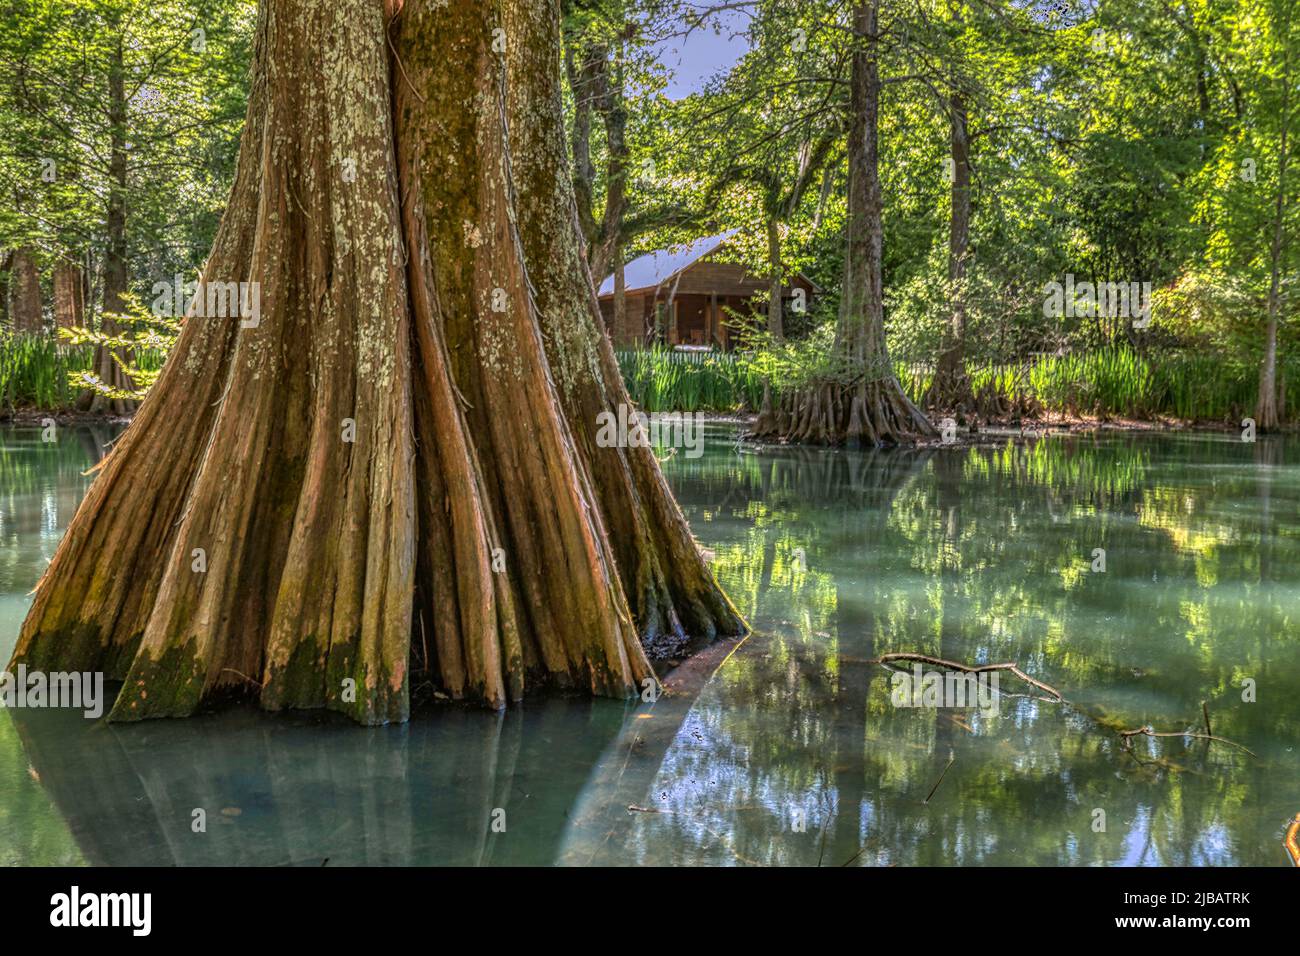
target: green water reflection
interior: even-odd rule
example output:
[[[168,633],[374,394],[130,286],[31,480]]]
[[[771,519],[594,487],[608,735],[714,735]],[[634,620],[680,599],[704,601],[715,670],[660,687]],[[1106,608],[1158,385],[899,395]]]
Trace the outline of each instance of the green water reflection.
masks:
[[[0,713],[0,862],[515,863],[902,865],[1052,864],[1285,865],[1282,830],[1300,808],[1300,637],[1300,440],[1239,441],[1229,435],[1083,435],[977,448],[875,453],[741,446],[731,426],[710,426],[704,458],[671,457],[665,470],[721,580],[757,631],[692,699],[664,699],[653,705],[551,699],[501,716],[441,710],[399,728],[364,730],[309,716],[270,717],[240,708],[190,720],[111,728],[66,714]],[[51,447],[34,432],[0,434],[0,653],[7,656],[35,581],[84,489],[95,437],[66,434]],[[1007,678],[996,714],[893,706],[888,672],[869,660],[889,651],[918,652],[975,664],[1012,661],[1065,694],[1072,707],[1047,701]],[[1115,730],[1150,725],[1163,732],[1198,727],[1207,700],[1216,734],[1240,742],[1257,756],[1186,737],[1138,738],[1127,752]],[[190,832],[194,807],[208,810],[208,834]],[[506,832],[491,831],[493,810],[505,809]],[[1090,570],[1097,549],[1105,549],[1106,572]],[[1245,680],[1255,684],[1256,702],[1242,701]]]

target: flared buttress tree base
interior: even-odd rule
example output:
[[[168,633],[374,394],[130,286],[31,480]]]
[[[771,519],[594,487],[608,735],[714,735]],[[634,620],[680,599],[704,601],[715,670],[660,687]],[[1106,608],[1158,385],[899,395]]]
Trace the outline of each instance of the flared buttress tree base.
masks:
[[[897,379],[891,378],[849,384],[837,379],[815,382],[784,394],[756,419],[751,438],[817,445],[858,447],[908,444],[937,435],[934,428],[907,396]]]
[[[655,678],[641,640],[675,628],[684,640],[742,633],[745,625],[716,584],[650,453],[595,447],[596,415],[626,400],[582,264],[567,184],[522,191],[512,150],[552,140],[559,128],[557,11],[551,0],[410,0],[391,21],[375,0],[275,0],[260,7],[248,116],[231,199],[201,278],[246,289],[238,317],[209,317],[193,309],[164,372],[96,478],[40,585],[13,658],[41,670],[99,670],[123,682],[112,719],[185,715],[220,693],[248,694],[268,709],[330,707],[367,724],[407,719],[413,680],[497,708],[544,684],[621,697],[639,693]],[[518,65],[555,62],[553,75]]]

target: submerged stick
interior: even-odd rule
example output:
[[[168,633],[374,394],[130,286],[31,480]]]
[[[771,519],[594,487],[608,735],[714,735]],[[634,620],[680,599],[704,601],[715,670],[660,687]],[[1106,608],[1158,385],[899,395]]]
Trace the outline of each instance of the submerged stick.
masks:
[[[950,750],[948,762],[945,766],[938,779],[923,802],[923,804],[927,804],[934,795],[945,778],[948,771],[955,761],[955,752]]]
[[[1052,695],[1059,701],[1064,701],[1063,695],[1054,688],[1031,677],[1021,670],[1016,662],[982,665],[973,667],[956,662],[923,654],[901,652],[884,654],[874,662],[883,664],[893,661],[910,661],[930,664],[967,673],[980,673],[994,671],[1009,671],[1023,681]]]
[[[896,661],[913,661],[969,674],[981,674],[988,671],[1009,671],[1024,682],[1049,693],[1059,702],[1081,711],[1103,727],[1106,723],[1103,719],[1076,704],[1072,704],[1055,688],[1031,677],[1015,663],[986,663],[977,667],[939,657],[932,657],[928,654],[915,654],[907,652],[885,654],[866,662],[884,665]],[[1205,734],[1188,731],[1158,731],[1151,727],[1140,727],[1135,730],[1117,730],[1128,753],[1136,757],[1132,750],[1132,737],[1140,736],[1157,737],[1192,737],[1197,740],[1214,740],[1243,751],[1258,759],[1258,754],[1253,750],[1225,737],[1214,736],[1210,728],[1210,710],[1205,701],[1201,701],[1201,714],[1205,719]],[[934,796],[953,762],[950,752],[948,764],[923,803],[930,803],[930,797]]]
[[[891,662],[908,661],[923,663],[967,673],[980,673],[994,671],[1009,671],[1025,682],[1050,694],[1059,702],[1077,708],[1105,727],[1105,722],[1069,701],[1056,689],[1027,675],[1013,662],[973,666],[924,654],[905,652],[894,652],[866,662],[886,665]],[[1155,732],[1150,726],[1131,730],[1118,729],[1126,750],[1131,750],[1131,738],[1135,736],[1164,737],[1189,737],[1228,744],[1258,759],[1257,755],[1247,747],[1233,741],[1212,734],[1207,702],[1201,701],[1206,730],[1204,734],[1187,731]],[[942,774],[934,790],[943,780]]]
[[[1185,737],[1210,740],[1227,744],[1241,750],[1250,755],[1257,758],[1256,754],[1244,746],[1228,739],[1208,734],[1203,734],[1185,731],[1156,732],[1152,727],[1143,727],[1138,729],[1120,731],[1120,735],[1124,740],[1126,748],[1131,746],[1131,738],[1135,736],[1162,737]]]

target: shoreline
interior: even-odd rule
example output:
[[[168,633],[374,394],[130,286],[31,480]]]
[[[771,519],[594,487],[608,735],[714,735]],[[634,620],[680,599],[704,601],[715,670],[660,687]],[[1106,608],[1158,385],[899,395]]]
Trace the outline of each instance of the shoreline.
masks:
[[[128,425],[131,421],[133,416],[126,416],[68,410],[56,411],[23,408],[11,410],[0,413],[0,425],[27,427],[41,427],[47,419],[52,419],[57,426],[100,425]]]
[[[924,446],[961,443],[982,438],[1026,438],[1096,431],[1139,432],[1237,432],[1241,427],[1230,423],[1179,419],[1167,417],[1148,419],[1067,415],[1049,415],[1044,417],[994,420],[979,423],[975,428],[959,425],[955,442],[927,441],[917,443]],[[53,419],[58,426],[97,425],[128,425],[134,417],[69,410],[54,411],[22,407],[0,413],[0,426],[41,427],[46,419]],[[706,424],[730,424],[748,427],[757,419],[756,412],[695,412]],[[1300,423],[1287,423],[1272,434],[1285,434],[1300,431]],[[686,412],[652,412],[649,417],[692,413]]]
[[[1144,419],[1112,417],[1060,416],[1048,416],[1040,418],[1030,418],[995,420],[979,423],[976,427],[958,425],[955,441],[945,442],[940,439],[918,441],[915,446],[928,447],[968,444],[985,439],[1032,438],[1102,431],[1126,433],[1239,433],[1242,427],[1231,423],[1170,418]],[[710,424],[752,425],[757,418],[756,413],[723,413],[703,412],[703,421]],[[1286,423],[1275,431],[1261,434],[1291,434],[1300,431],[1300,423]],[[767,440],[758,444],[792,444],[786,442]]]

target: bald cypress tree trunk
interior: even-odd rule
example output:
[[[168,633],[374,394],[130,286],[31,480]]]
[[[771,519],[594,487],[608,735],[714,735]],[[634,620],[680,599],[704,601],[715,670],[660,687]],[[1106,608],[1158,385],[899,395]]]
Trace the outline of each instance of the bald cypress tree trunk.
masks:
[[[879,175],[878,129],[881,82],[878,63],[877,30],[879,0],[856,0],[853,17],[855,48],[851,60],[848,153],[848,213],[845,263],[832,366],[822,378],[782,396],[777,414],[760,417],[756,431],[759,436],[817,444],[898,444],[934,434],[934,429],[903,391],[890,362],[884,328],[882,264],[883,240],[881,181]]]
[[[242,690],[270,709],[328,707],[370,724],[407,718],[413,672],[451,695],[500,707],[545,684],[616,696],[638,693],[653,675],[641,639],[675,631],[683,642],[745,627],[712,579],[648,449],[596,448],[596,414],[625,399],[607,339],[600,333],[564,176],[536,186],[556,157],[531,154],[563,139],[558,111],[558,13],[551,0],[412,0],[395,17],[375,0],[267,0],[259,18],[249,112],[231,199],[202,281],[256,283],[257,309],[234,320],[191,315],[159,381],[97,477],[40,586],[14,656],[31,667],[101,669],[126,680],[111,715],[115,720],[188,714],[222,691]],[[531,61],[554,64],[554,72],[533,77]]]
[[[971,189],[970,143],[965,95],[955,86],[948,102],[950,129],[950,156],[952,171],[949,248],[949,284],[948,289],[949,319],[935,373],[927,398],[932,410],[951,410],[967,413],[974,410],[975,400],[966,367],[967,285],[970,245]]]
[[[1289,123],[1284,122],[1281,130],[1279,150],[1278,178],[1275,194],[1270,251],[1270,278],[1264,348],[1259,375],[1259,384],[1255,415],[1258,428],[1264,431],[1276,430],[1280,426],[1282,412],[1278,394],[1277,365],[1279,312],[1281,308],[1281,275],[1285,244],[1284,210],[1289,159],[1288,144],[1290,129]],[[1288,46],[1288,56],[1285,62],[1282,107],[1282,115],[1289,118],[1290,87],[1289,82],[1291,74]]]
[[[44,327],[39,268],[32,250],[25,248],[16,249],[11,257],[12,319],[14,331],[31,334],[40,333]]]
[[[55,323],[57,328],[78,328],[84,324],[83,278],[81,268],[76,262],[66,259],[60,259],[55,264],[52,271],[53,294]]]

